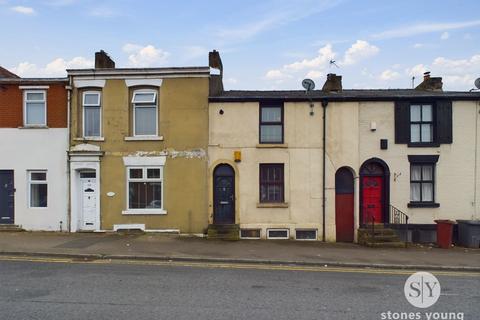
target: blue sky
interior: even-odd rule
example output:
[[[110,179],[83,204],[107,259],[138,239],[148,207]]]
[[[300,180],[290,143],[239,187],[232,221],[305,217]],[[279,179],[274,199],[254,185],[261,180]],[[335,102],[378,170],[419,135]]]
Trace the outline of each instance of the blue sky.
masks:
[[[86,68],[92,66],[95,51],[102,49],[108,52],[119,67],[146,67],[207,65],[208,50],[217,49],[221,52],[225,73],[225,85],[227,89],[301,89],[300,81],[306,77],[312,78],[321,87],[327,73],[343,74],[344,88],[410,88],[413,75],[418,85],[424,71],[431,71],[433,76],[443,76],[445,90],[468,90],[472,88],[474,79],[480,76],[480,1],[425,0],[421,1],[323,0],[208,1],[58,0],[42,0],[32,1],[0,0],[0,28],[3,32],[0,54],[0,65],[22,76],[63,76],[65,68]],[[337,66],[330,65],[329,60],[335,60]]]

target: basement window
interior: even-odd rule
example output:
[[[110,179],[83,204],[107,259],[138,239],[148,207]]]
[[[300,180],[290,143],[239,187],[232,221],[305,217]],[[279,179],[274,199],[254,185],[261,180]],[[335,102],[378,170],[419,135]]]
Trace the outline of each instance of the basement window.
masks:
[[[317,240],[317,229],[296,229],[296,240],[308,240],[312,241],[313,240]]]
[[[268,229],[267,232],[267,239],[289,239],[289,229]]]
[[[260,239],[261,235],[261,230],[259,229],[241,229],[240,233],[240,237],[243,239]]]

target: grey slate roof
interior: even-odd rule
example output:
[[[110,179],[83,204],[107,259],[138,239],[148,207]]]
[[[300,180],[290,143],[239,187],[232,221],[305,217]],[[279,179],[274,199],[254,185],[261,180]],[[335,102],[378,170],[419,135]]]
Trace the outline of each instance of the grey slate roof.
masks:
[[[425,91],[410,89],[348,89],[340,92],[331,92],[327,93],[320,90],[314,90],[307,95],[304,90],[261,91],[250,90],[244,91],[240,90],[224,91],[221,95],[208,97],[211,102],[242,102],[266,100],[301,101],[307,101],[311,99],[315,101],[320,101],[326,99],[330,101],[383,101],[417,99],[440,99],[463,100],[480,100],[480,91]]]

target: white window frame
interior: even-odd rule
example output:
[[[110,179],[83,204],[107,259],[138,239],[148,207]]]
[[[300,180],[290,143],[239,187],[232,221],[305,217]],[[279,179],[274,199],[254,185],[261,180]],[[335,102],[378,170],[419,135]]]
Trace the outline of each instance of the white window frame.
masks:
[[[318,237],[318,229],[308,228],[299,228],[295,229],[295,240],[300,241],[317,241]],[[315,237],[312,239],[301,239],[297,238],[297,232],[299,231],[314,231],[315,233]]]
[[[85,138],[100,138],[103,136],[102,133],[103,130],[102,125],[102,116],[103,116],[101,100],[102,96],[101,95],[101,91],[96,90],[92,90],[90,91],[84,91],[82,95],[82,136]],[[88,107],[98,107],[100,111],[100,112],[99,136],[86,136],[85,133],[85,106]],[[97,94],[98,96],[98,104],[86,104],[85,101],[85,96],[88,94]]]
[[[126,209],[121,213],[126,215],[151,214],[168,214],[164,208],[165,199],[164,198],[164,190],[165,188],[164,183],[163,166],[154,165],[152,166],[126,166]],[[144,208],[140,209],[130,208],[130,204],[129,185],[130,182],[161,182],[161,208]],[[160,169],[160,178],[147,178],[147,173],[148,169]],[[130,169],[142,169],[142,178],[130,178]]]
[[[290,238],[290,229],[286,228],[269,228],[266,230],[267,235],[267,239],[287,240]],[[270,231],[285,231],[287,232],[287,236],[285,237],[270,237]]]
[[[47,91],[45,90],[24,90],[23,95],[23,122],[25,127],[43,127],[47,126]],[[41,100],[28,100],[28,102],[39,103],[43,103],[44,105],[44,119],[43,124],[28,124],[27,121],[27,99],[28,93],[42,93],[44,98]]]
[[[49,204],[48,197],[48,174],[47,170],[27,170],[27,178],[28,192],[27,190],[28,198],[27,200],[28,204],[28,208],[31,209],[48,209],[48,202]],[[31,206],[31,185],[33,184],[46,184],[47,186],[47,206],[43,207],[35,207]],[[45,173],[45,180],[32,180],[31,177],[32,173]]]
[[[157,91],[152,89],[139,89],[141,90],[136,90],[133,92],[132,99],[131,104],[132,102],[133,121],[132,126],[133,130],[132,135],[134,137],[158,137],[159,128],[157,127],[159,126],[158,115],[159,110],[158,105],[158,98]],[[156,121],[155,124],[156,128],[155,129],[155,133],[150,135],[137,135],[136,133],[135,116],[136,112],[135,112],[137,107],[142,108],[142,105],[147,105],[152,106],[150,105],[155,104],[155,110],[156,108],[155,117]],[[135,102],[135,98],[137,94],[141,93],[153,93],[154,95],[153,101],[147,102]],[[139,105],[141,106],[136,106]]]

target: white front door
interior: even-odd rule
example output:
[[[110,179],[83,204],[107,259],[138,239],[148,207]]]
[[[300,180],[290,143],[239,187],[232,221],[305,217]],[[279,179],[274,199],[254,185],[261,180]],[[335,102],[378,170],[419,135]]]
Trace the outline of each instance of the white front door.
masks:
[[[95,172],[80,172],[81,198],[81,213],[80,230],[96,230],[97,202],[97,189]]]

